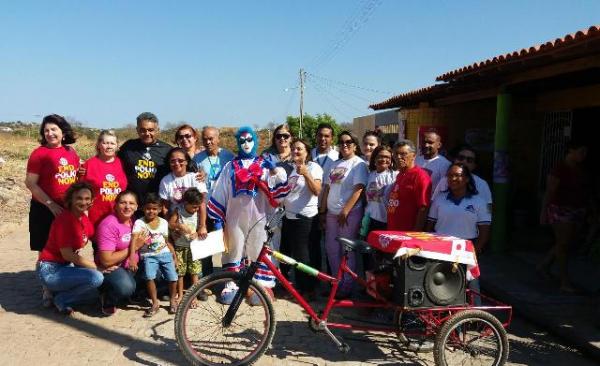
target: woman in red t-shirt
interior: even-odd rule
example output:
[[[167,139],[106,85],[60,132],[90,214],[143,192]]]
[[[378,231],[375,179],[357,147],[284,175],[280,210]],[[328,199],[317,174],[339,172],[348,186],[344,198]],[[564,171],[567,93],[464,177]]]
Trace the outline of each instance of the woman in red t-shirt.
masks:
[[[72,184],[65,194],[65,204],[67,209],[62,211],[52,223],[47,244],[38,256],[37,271],[43,286],[52,292],[54,305],[60,312],[70,315],[73,311],[73,305],[98,301],[98,287],[103,283],[103,274],[97,270],[93,260],[84,257],[80,254],[80,250],[85,247],[93,233],[93,228],[86,214],[91,204],[93,195],[91,186],[84,182]]]
[[[88,213],[89,218],[96,230],[101,220],[113,211],[115,203],[115,199],[120,192],[126,190],[127,186],[127,179],[120,160],[116,155],[118,144],[117,137],[114,131],[110,130],[104,130],[99,133],[96,145],[97,155],[87,160],[82,166],[80,170],[80,180],[88,182],[92,186],[95,199]]]
[[[564,292],[575,292],[570,282],[568,274],[568,253],[569,247],[575,239],[580,228],[585,218],[590,192],[589,180],[583,166],[584,161],[587,155],[587,146],[571,142],[567,148],[567,154],[564,160],[557,165],[550,173],[547,178],[546,190],[541,208],[540,223],[552,225],[555,238],[555,244],[546,255],[544,259],[537,267],[538,274],[550,278],[549,269],[555,259],[559,267],[560,289]]]
[[[27,163],[27,170],[25,184],[32,194],[29,218],[30,246],[31,250],[41,251],[46,243],[51,224],[55,217],[63,211],[63,196],[66,191],[77,179],[77,171],[79,167],[79,157],[73,148],[67,145],[75,143],[75,137],[71,125],[61,116],[55,114],[45,116],[40,127],[41,145],[32,152]]]

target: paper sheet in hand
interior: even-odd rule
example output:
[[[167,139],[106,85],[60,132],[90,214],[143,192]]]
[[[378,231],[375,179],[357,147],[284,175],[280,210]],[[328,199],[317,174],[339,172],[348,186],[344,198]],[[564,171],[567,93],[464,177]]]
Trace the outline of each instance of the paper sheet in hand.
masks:
[[[225,249],[224,244],[223,234],[223,230],[219,230],[208,233],[207,238],[203,240],[196,239],[191,241],[190,246],[191,251],[193,260],[197,260],[211,256],[215,254],[224,252]]]

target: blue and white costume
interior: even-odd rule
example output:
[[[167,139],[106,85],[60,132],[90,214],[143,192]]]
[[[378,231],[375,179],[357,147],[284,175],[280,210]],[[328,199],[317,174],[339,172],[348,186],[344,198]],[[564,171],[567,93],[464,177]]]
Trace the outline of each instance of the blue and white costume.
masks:
[[[227,253],[223,253],[222,264],[224,269],[230,271],[238,271],[243,267],[246,260],[255,261],[258,256],[267,236],[264,230],[265,216],[273,211],[273,205],[277,206],[277,201],[285,197],[289,192],[286,173],[283,168],[275,167],[272,162],[256,156],[256,149],[258,145],[258,138],[253,129],[249,127],[241,127],[236,134],[239,152],[237,157],[225,165],[216,183],[208,204],[208,215],[223,224],[229,247]],[[261,263],[254,278],[265,287],[272,288],[275,284],[275,278],[270,270]],[[235,287],[230,284],[224,289],[223,300],[227,292],[234,293]]]

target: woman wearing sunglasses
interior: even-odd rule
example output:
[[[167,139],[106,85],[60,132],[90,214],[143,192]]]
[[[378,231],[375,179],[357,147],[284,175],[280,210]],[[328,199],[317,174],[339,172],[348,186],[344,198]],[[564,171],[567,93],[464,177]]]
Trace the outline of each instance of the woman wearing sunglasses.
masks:
[[[194,156],[204,150],[203,145],[199,144],[198,139],[198,133],[193,127],[188,124],[183,124],[176,129],[174,140],[173,142],[179,147],[184,149],[192,160]]]
[[[360,199],[367,183],[369,173],[367,163],[359,157],[360,151],[358,140],[354,135],[347,131],[342,131],[338,136],[340,159],[334,162],[325,177],[325,186],[319,211],[320,215],[326,215],[325,242],[326,251],[330,268],[333,274],[337,273],[339,267],[343,249],[335,239],[339,236],[351,239],[357,238],[363,213],[363,200]],[[343,280],[336,297],[341,298],[347,297],[351,294],[352,282],[348,274]],[[355,253],[351,252],[348,256],[348,265],[354,272],[355,266]]]
[[[291,142],[293,137],[288,126],[283,124],[276,127],[273,133],[270,147],[263,151],[261,155],[264,159],[274,162],[285,170],[288,175],[293,171],[293,166]]]
[[[163,202],[163,209],[165,214],[171,212],[174,207],[182,203],[183,195],[188,188],[197,188],[201,193],[206,194],[207,192],[206,184],[197,180],[197,173],[194,172],[193,163],[190,157],[184,149],[180,147],[175,147],[170,150],[167,155],[167,163],[169,164],[171,172],[162,178],[159,187],[159,195]],[[200,219],[205,223],[205,217]]]

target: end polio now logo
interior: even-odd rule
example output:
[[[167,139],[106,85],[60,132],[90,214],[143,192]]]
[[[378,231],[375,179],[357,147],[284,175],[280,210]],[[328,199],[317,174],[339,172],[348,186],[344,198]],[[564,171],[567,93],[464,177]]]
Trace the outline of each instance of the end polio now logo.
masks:
[[[105,179],[102,183],[102,187],[101,187],[99,192],[102,197],[102,201],[111,202],[115,200],[117,195],[121,192],[122,188],[121,188],[119,183],[116,179],[113,174],[106,174]]]
[[[138,179],[150,179],[154,178],[157,169],[154,161],[150,160],[140,159],[134,168]]]
[[[74,165],[68,163],[67,159],[62,156],[59,160],[59,164],[57,168],[58,172],[55,174],[55,178],[60,185],[70,185],[76,182],[76,178],[77,172]]]

